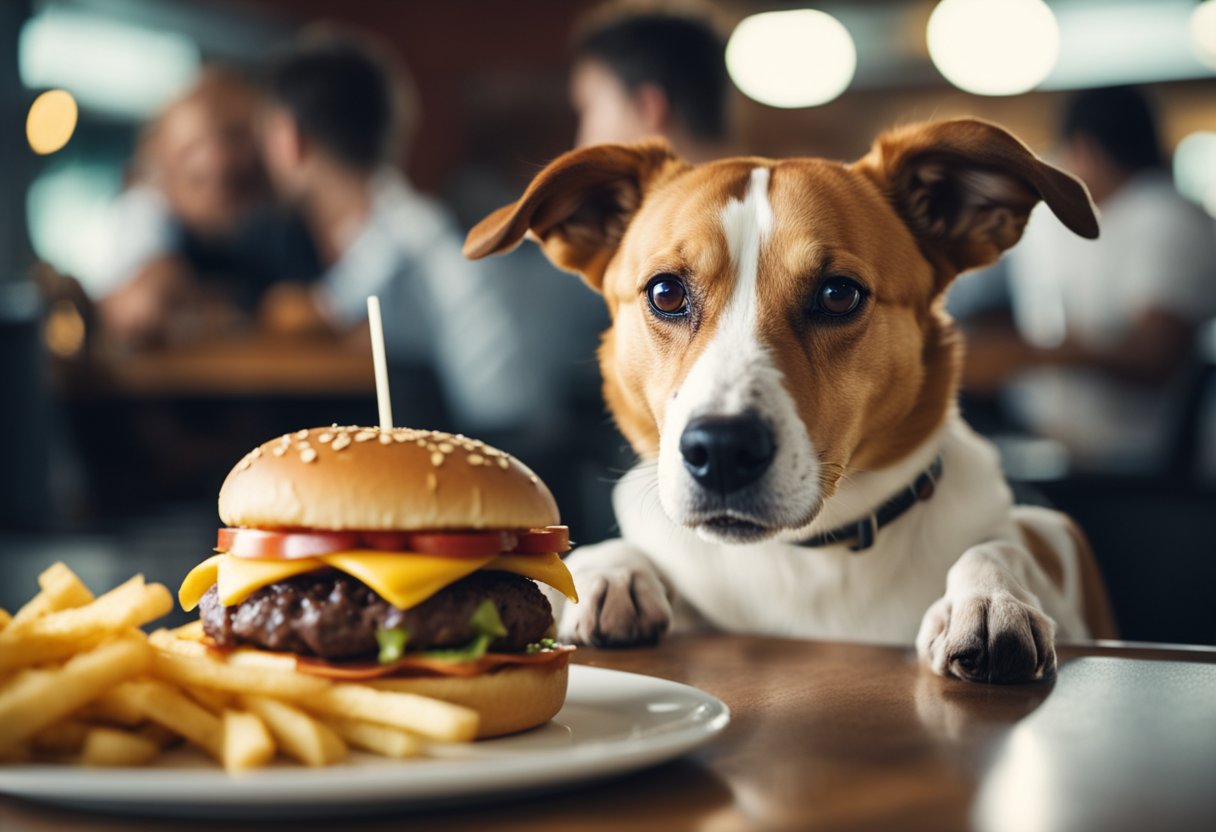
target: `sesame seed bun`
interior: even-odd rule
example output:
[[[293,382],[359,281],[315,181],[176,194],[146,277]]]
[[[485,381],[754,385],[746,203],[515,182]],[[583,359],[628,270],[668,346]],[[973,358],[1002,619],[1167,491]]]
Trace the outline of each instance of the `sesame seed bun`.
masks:
[[[525,666],[509,666],[494,672],[471,677],[437,677],[389,678],[367,683],[379,689],[412,693],[465,706],[477,711],[480,717],[477,735],[479,739],[519,732],[545,723],[560,711],[566,698],[568,679],[568,664],[563,662],[555,665]]]
[[[528,467],[506,454],[475,440],[442,432],[349,426],[305,429],[268,441],[247,454],[230,472],[219,493],[219,515],[227,526],[264,529],[287,528],[399,531],[428,529],[535,528],[559,524],[559,513],[551,492]]]

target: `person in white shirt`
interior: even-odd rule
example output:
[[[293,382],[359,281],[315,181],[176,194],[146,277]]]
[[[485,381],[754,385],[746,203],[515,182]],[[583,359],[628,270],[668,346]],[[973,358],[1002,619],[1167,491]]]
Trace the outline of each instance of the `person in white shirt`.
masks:
[[[486,430],[513,428],[542,401],[530,386],[515,327],[522,325],[508,317],[503,293],[511,289],[486,279],[479,267],[461,256],[461,238],[451,218],[437,202],[417,192],[393,164],[413,117],[403,75],[369,45],[349,37],[328,35],[305,38],[271,64],[267,74],[262,139],[265,159],[277,191],[302,209],[327,268],[314,285],[284,284],[270,289],[262,304],[262,323],[276,330],[324,329],[364,339],[367,296],[380,295],[385,317],[385,337],[390,363],[432,369],[438,376],[447,409],[461,429]]]
[[[1034,212],[1022,241],[1010,253],[1007,264],[1015,330],[1006,334],[972,333],[968,373],[974,389],[1004,384],[1002,398],[1015,421],[1034,432],[1061,441],[1079,469],[1151,473],[1164,462],[1179,391],[1192,351],[1197,327],[1216,314],[1216,224],[1176,192],[1168,176],[1150,104],[1138,89],[1122,87],[1082,91],[1069,102],[1063,123],[1063,165],[1085,181],[1100,211],[1101,238],[1090,242],[1070,235],[1049,213]]]

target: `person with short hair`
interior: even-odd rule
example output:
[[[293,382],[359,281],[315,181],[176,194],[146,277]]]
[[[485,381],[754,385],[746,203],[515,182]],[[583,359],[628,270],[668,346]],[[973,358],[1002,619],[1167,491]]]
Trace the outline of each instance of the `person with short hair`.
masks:
[[[679,155],[696,163],[732,154],[729,109],[730,82],[725,65],[725,40],[708,17],[660,10],[644,11],[611,5],[598,10],[576,36],[570,86],[572,103],[579,117],[576,144],[581,147],[594,144],[628,142],[651,136],[665,136]]]
[[[1137,87],[1083,90],[1068,101],[1060,124],[1061,164],[1084,181],[1100,211],[1100,238],[1091,242],[1074,236],[1044,210],[1034,212],[1023,240],[1008,256],[1009,284],[1015,328],[1007,337],[981,331],[969,340],[968,374],[975,388],[1008,381],[1001,397],[1015,423],[1065,444],[1078,468],[1148,474],[1165,463],[1176,397],[1192,351],[1197,327],[1216,313],[1216,225],[1197,207],[1180,196],[1170,180],[1151,102]]]
[[[266,76],[262,142],[268,170],[279,194],[301,207],[328,268],[313,286],[286,284],[274,287],[263,302],[263,322],[271,329],[295,331],[323,329],[343,333],[365,326],[367,296],[378,295],[384,310],[386,349],[393,364],[434,370],[442,390],[447,412],[461,429],[482,430],[500,428],[522,419],[522,406],[502,382],[521,373],[514,324],[503,313],[502,288],[491,284],[461,253],[461,239],[450,216],[438,203],[415,190],[395,166],[405,138],[416,124],[417,114],[404,73],[366,41],[341,34],[307,36],[270,63]],[[413,418],[436,419],[435,410]]]

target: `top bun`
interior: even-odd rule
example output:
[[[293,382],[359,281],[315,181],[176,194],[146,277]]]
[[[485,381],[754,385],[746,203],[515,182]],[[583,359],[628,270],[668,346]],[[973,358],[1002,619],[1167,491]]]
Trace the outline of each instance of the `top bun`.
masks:
[[[505,453],[464,436],[402,428],[383,431],[374,427],[331,427],[300,430],[274,439],[252,450],[231,470],[219,493],[219,516],[227,526],[265,529],[296,528],[331,530],[390,530],[534,528],[557,524],[560,518],[554,498],[543,482],[527,467]]]

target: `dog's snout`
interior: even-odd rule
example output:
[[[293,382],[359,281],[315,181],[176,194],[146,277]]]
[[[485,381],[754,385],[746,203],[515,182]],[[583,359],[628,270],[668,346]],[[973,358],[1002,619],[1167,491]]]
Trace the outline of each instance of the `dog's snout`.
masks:
[[[775,455],[775,445],[772,431],[753,413],[729,417],[713,416],[697,418],[689,422],[681,435],[679,447],[686,470],[702,487],[725,495],[737,491],[754,482],[768,469]]]

